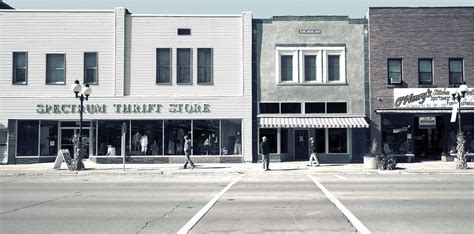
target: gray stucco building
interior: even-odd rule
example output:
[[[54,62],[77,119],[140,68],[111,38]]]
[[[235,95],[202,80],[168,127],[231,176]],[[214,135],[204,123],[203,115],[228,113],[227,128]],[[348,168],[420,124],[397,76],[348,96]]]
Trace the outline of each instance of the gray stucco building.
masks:
[[[316,138],[319,159],[323,162],[343,162],[360,161],[365,149],[368,124],[365,119],[368,101],[365,85],[368,81],[367,21],[363,19],[353,19],[343,16],[278,16],[268,19],[253,19],[253,69],[254,91],[254,112],[256,112],[256,134],[260,142],[262,136],[268,136],[272,159],[284,161],[307,160],[309,148],[308,140],[311,136]]]
[[[379,150],[388,154],[401,155],[411,154],[420,159],[440,159],[442,154],[452,153],[455,145],[455,134],[458,130],[458,123],[450,121],[453,106],[458,105],[452,99],[450,94],[464,82],[470,87],[461,104],[462,114],[462,129],[467,135],[467,152],[474,152],[474,95],[472,87],[474,86],[474,7],[444,7],[414,8],[369,8],[369,21],[371,116],[371,138],[378,142]]]

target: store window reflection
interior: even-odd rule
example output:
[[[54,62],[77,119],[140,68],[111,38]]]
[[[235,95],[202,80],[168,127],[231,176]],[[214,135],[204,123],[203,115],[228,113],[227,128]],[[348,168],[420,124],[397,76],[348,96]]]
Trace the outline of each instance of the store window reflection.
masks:
[[[325,135],[325,129],[315,129],[315,133],[316,151],[318,153],[325,153],[325,142],[326,144]]]
[[[97,141],[99,145],[98,150],[98,155],[104,155],[113,156],[120,155],[121,151],[121,131],[122,125],[124,121],[98,121],[98,134]],[[125,142],[126,142],[126,153],[129,148],[129,143],[128,134],[126,134],[127,138]]]
[[[270,153],[277,153],[277,129],[260,129],[259,140],[259,146],[262,141],[262,137],[265,136],[267,137],[267,141],[269,145],[270,149]],[[259,151],[261,154],[260,150],[260,146],[259,149]]]
[[[219,120],[193,120],[193,155],[219,155],[219,143],[220,145],[219,138],[220,140],[219,134]]]
[[[329,143],[328,141],[329,149],[329,153],[347,153],[347,129],[343,129],[329,128],[328,131],[328,137]]]
[[[224,155],[242,155],[242,141],[241,124],[241,120],[222,120],[221,127],[222,125],[221,134],[222,132],[221,140],[222,144],[221,147],[221,154]]]
[[[41,121],[40,124],[40,156],[55,156],[57,155],[58,143],[58,121]]]
[[[38,141],[39,125],[39,121],[18,121],[17,132],[18,132],[17,139],[17,156],[38,156]]]
[[[191,120],[165,120],[164,123],[164,145],[165,155],[184,155],[184,135],[190,135],[191,127]]]
[[[159,120],[146,120],[142,121],[138,120],[136,121],[131,121],[131,135],[132,133],[131,142],[131,155],[162,155],[163,137],[163,121]]]

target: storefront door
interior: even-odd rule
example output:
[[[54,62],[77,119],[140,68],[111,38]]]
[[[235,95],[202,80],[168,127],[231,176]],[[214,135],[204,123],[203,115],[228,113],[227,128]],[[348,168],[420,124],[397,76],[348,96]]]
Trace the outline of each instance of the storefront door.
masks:
[[[61,128],[61,136],[60,141],[61,149],[68,149],[71,154],[72,156],[74,151],[74,149],[73,138],[75,133],[79,135],[79,128],[67,127],[65,128]],[[83,128],[82,133],[84,137],[84,144],[85,144],[84,148],[85,150],[84,154],[84,158],[88,158],[89,156],[89,128]]]
[[[425,127],[420,124],[420,117],[417,117],[415,132],[414,147],[416,156],[419,157],[427,159],[440,159],[443,147],[443,137],[445,133],[445,127],[444,129],[443,118],[440,116],[435,117],[436,122],[433,126]]]
[[[308,130],[295,130],[294,133],[295,154],[295,160],[308,160],[309,156],[308,139]]]

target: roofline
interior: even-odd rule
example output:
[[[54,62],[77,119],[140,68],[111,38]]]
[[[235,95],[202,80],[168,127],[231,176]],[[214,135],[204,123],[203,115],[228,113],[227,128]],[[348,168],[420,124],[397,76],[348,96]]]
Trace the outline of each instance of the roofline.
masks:
[[[464,8],[468,9],[470,8],[474,8],[474,6],[439,6],[429,7],[422,6],[418,7],[369,7],[369,9],[436,9],[440,8],[442,9],[459,8]]]
[[[58,13],[63,12],[81,12],[79,13],[89,12],[93,13],[98,12],[103,12],[112,13],[116,11],[113,9],[0,9],[0,11],[5,12],[37,12],[41,13],[58,12]]]
[[[197,17],[195,18],[204,17],[221,17],[236,18],[240,18],[245,13],[249,13],[247,12],[242,12],[242,14],[130,14],[131,17]]]

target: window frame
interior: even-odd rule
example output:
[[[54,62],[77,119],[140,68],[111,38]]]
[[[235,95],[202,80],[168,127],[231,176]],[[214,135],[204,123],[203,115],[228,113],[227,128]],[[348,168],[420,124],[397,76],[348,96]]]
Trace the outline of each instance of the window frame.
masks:
[[[326,150],[325,154],[331,155],[342,154],[351,154],[352,143],[350,135],[352,135],[352,129],[350,128],[325,128],[325,135],[326,139],[325,146],[326,147],[325,152]],[[329,145],[329,130],[332,129],[345,129],[346,131],[346,152],[340,153],[334,153],[330,152]]]
[[[66,60],[66,53],[62,52],[57,52],[59,53],[53,52],[51,53],[46,53],[46,85],[66,85],[66,71],[67,67]],[[49,81],[50,73],[49,69],[48,56],[50,55],[63,55],[64,66],[63,69],[63,82],[51,82]],[[56,67],[55,69],[57,69]]]
[[[98,66],[99,60],[99,53],[96,51],[93,51],[89,52],[84,52],[83,57],[84,55],[83,64],[83,70],[83,83],[86,83],[90,85],[98,85],[99,83],[99,64]],[[86,67],[86,54],[95,54],[96,58],[96,60],[95,67],[92,68]],[[87,70],[90,69],[95,69],[95,78],[96,78],[95,82],[87,82]]]
[[[325,102],[326,114],[345,114],[349,113],[348,103],[347,102],[337,101],[333,101],[329,102]],[[327,104],[345,104],[345,112],[328,112],[329,108],[329,105]]]
[[[418,59],[418,85],[432,85],[434,84],[433,67],[433,59],[431,58],[422,58]],[[422,83],[421,79],[422,73],[428,73],[426,72],[421,72],[421,62],[423,61],[429,61],[431,66],[430,71],[430,83]]]
[[[401,58],[388,58],[387,61],[387,76],[388,84],[395,85],[399,85],[403,83],[403,63]],[[390,72],[390,62],[392,61],[398,61],[400,65],[400,71],[398,72],[400,75],[400,81],[398,82],[392,82],[392,80],[390,74],[393,73],[398,73],[396,72]]]
[[[177,48],[176,51],[176,84],[179,85],[192,85],[193,83],[193,49],[191,48]],[[182,50],[189,50],[189,82],[179,82],[179,76],[180,72],[179,72],[181,67],[178,60],[179,58],[179,51]]]
[[[281,106],[280,102],[259,102],[258,107],[258,113],[261,114],[280,114],[281,112]],[[276,113],[262,113],[261,111],[262,107],[261,109],[261,104],[277,104],[278,106],[278,112]]]
[[[180,36],[191,36],[192,34],[191,28],[177,28],[177,35]],[[180,34],[180,30],[189,30],[189,34]]]
[[[301,52],[301,56],[299,57],[300,61],[299,66],[300,64],[300,72],[301,82],[304,83],[322,83],[321,71],[322,65],[322,61],[321,50],[302,50]],[[314,56],[316,57],[315,62],[315,80],[306,80],[306,56]]]
[[[303,107],[302,102],[294,101],[282,101],[284,102],[279,102],[279,113],[282,114],[290,114],[290,115],[294,114],[299,115],[303,113]],[[299,104],[299,106],[300,112],[298,113],[284,113],[282,112],[283,104]]]
[[[214,83],[214,48],[197,48],[197,84],[200,85],[213,85]],[[211,61],[210,61],[211,63],[209,69],[210,67],[210,81],[208,82],[200,82],[199,75],[200,74],[199,71],[200,68],[199,63],[199,51],[205,49],[209,49],[210,51]]]
[[[299,81],[298,76],[299,78],[298,71],[298,51],[290,48],[291,49],[284,49],[278,50],[277,48],[276,55],[276,82],[279,84],[298,83]],[[282,69],[281,63],[282,59],[280,58],[283,56],[292,56],[292,79],[287,81],[282,81],[282,75],[281,77],[282,71],[281,67]]]
[[[26,51],[16,51],[12,52],[12,84],[15,85],[27,85],[28,83],[28,52]],[[25,65],[24,69],[25,75],[25,81],[18,82],[16,78],[16,72],[17,68],[16,63],[15,54],[19,54],[20,53],[24,53],[25,55]]]
[[[155,84],[158,85],[171,85],[172,83],[172,48],[156,48],[156,67]],[[167,67],[169,70],[169,81],[167,82],[159,82],[160,69],[161,67],[159,63],[159,50],[168,50],[169,52],[169,66]],[[165,68],[164,66],[163,68]]]
[[[449,58],[448,63],[449,80],[449,84],[452,85],[458,85],[462,84],[465,80],[464,71],[464,59],[462,58]],[[461,72],[451,72],[451,63],[453,61],[460,61],[461,63]],[[452,80],[451,73],[461,73],[461,79],[459,83],[456,83],[452,82]]]
[[[327,112],[326,107],[327,109],[326,104],[326,102],[317,102],[312,101],[308,102],[304,102],[304,114],[326,114]],[[311,105],[312,104],[316,104],[321,105],[321,103],[324,110],[323,112],[319,112],[309,113],[307,111],[307,105]]]

